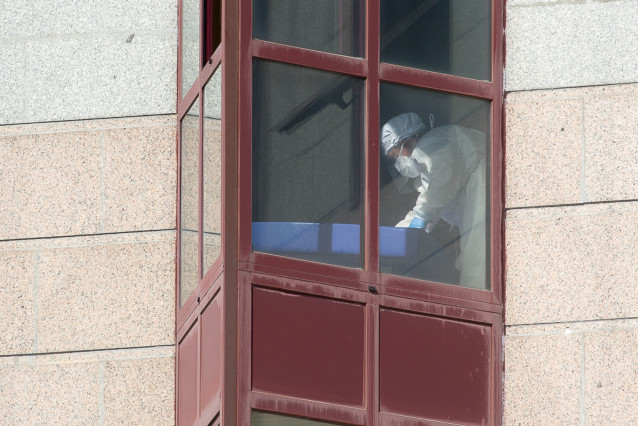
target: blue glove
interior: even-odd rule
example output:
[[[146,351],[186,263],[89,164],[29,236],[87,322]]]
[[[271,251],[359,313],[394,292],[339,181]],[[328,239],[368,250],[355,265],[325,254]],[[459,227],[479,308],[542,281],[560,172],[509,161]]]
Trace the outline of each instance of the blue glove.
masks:
[[[424,229],[426,225],[426,221],[421,218],[417,216],[415,216],[412,220],[409,225],[409,228],[413,228]]]

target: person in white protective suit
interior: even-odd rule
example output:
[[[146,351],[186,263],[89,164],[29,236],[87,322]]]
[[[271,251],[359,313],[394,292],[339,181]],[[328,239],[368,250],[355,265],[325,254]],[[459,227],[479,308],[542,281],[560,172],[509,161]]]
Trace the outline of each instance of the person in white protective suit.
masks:
[[[481,132],[456,125],[447,125],[434,128],[432,115],[430,115],[430,131],[416,113],[404,113],[389,120],[383,127],[381,133],[381,144],[386,156],[394,161],[394,166],[401,175],[396,179],[402,193],[409,185],[419,193],[415,206],[396,227],[422,228],[429,233],[440,219],[456,226],[460,234],[460,253],[456,261],[456,268],[460,270],[460,284],[466,287],[486,289],[486,253],[488,249],[486,226],[486,136]]]

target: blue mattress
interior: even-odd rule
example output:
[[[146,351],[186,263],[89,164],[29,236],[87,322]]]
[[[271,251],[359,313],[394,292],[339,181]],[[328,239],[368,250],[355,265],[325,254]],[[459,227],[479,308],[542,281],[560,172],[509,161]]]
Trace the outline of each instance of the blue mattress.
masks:
[[[280,222],[252,222],[252,236],[253,250],[267,252],[329,253],[340,254],[360,254],[360,226],[355,224]],[[424,233],[421,229],[400,228],[381,226],[380,231],[380,255],[400,257],[411,256],[418,252],[419,238]]]

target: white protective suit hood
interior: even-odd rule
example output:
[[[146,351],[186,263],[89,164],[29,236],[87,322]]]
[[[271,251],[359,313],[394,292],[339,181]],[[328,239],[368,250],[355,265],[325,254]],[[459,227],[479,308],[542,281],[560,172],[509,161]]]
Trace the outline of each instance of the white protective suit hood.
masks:
[[[399,115],[392,118],[383,126],[381,133],[381,145],[386,155],[403,140],[407,138],[420,135],[426,130],[426,126],[418,114],[412,112]]]

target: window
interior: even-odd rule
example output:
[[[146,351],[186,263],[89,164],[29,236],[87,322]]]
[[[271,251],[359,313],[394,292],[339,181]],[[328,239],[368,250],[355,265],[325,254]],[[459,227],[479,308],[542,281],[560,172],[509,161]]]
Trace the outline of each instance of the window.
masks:
[[[425,423],[494,424],[501,418],[502,258],[502,156],[501,147],[503,2],[496,0],[242,0],[238,1],[181,0],[178,95],[179,143],[179,188],[177,342],[178,422],[208,424],[216,418],[229,424],[421,424]],[[220,15],[238,20],[221,23]]]
[[[179,55],[180,61],[180,101],[178,107],[179,130],[179,241],[178,308],[182,308],[205,284],[201,281],[220,264],[222,225],[222,208],[221,185],[222,175],[221,152],[222,145],[221,108],[222,83],[221,68],[221,29],[220,25],[221,1],[183,0],[181,4],[181,31]]]
[[[287,269],[308,268],[283,257],[356,268],[380,276],[374,281],[403,290],[444,293],[493,303],[500,301],[499,278],[500,213],[492,208],[500,203],[500,115],[502,91],[498,42],[500,4],[487,1],[382,1],[377,5],[356,1],[311,1],[301,7],[297,1],[252,1],[251,79],[252,103],[251,112],[250,147],[241,158],[250,157],[250,232],[243,226],[244,250],[250,263],[279,265]],[[398,117],[415,116],[419,124],[410,129]],[[350,274],[342,270],[324,267],[322,274]],[[464,289],[482,290],[485,294],[473,295]],[[416,172],[399,169],[407,162]],[[389,129],[395,132],[386,138],[380,133]],[[242,166],[242,178],[248,169],[247,159]],[[385,149],[394,142],[396,150]]]
[[[221,26],[222,0],[180,0],[179,5],[180,40],[178,54],[178,206],[176,309],[176,385],[177,424],[192,424],[203,418],[207,419],[205,424],[221,425],[221,394],[223,378],[224,321],[223,286],[223,239],[225,221],[223,217],[223,176],[224,172],[223,149],[224,124],[222,57]]]
[[[243,0],[240,28],[242,32],[240,80],[251,99],[242,99],[239,170],[239,295],[244,347],[240,347],[240,380],[245,390],[238,398],[250,402],[243,421],[257,423],[281,415],[303,418],[299,424],[310,421],[343,424],[418,424],[426,420],[456,423],[495,423],[500,416],[500,339],[502,334],[501,217],[502,2],[496,0],[308,1]],[[335,375],[349,386],[341,394],[330,387]]]

